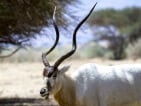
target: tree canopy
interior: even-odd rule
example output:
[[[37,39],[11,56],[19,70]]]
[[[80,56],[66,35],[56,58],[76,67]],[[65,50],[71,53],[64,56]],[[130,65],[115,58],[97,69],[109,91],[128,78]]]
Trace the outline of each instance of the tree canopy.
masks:
[[[20,46],[30,38],[35,36],[37,32],[38,33],[39,33],[43,27],[48,26],[49,22],[49,20],[51,17],[53,13],[54,7],[57,6],[57,14],[56,14],[58,25],[60,25],[64,24],[65,20],[63,16],[63,12],[65,12],[65,9],[64,9],[66,5],[71,3],[75,0],[0,0],[0,51],[1,51],[7,47],[7,45],[16,45]]]
[[[92,18],[91,16],[88,22],[88,24],[93,27],[92,31],[94,31],[95,38],[98,38],[95,40],[107,40],[109,43],[109,47],[113,52],[114,59],[119,59],[123,58],[124,50],[126,46],[130,43],[134,43],[137,39],[141,37],[141,8],[135,7],[131,7],[133,8],[127,8],[120,10],[109,9],[101,10],[98,11],[93,13]]]

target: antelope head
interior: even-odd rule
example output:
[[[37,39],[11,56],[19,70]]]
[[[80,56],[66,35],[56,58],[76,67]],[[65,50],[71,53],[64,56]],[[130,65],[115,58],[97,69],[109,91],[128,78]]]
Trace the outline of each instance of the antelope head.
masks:
[[[55,21],[55,15],[56,7],[53,14],[53,25],[55,29],[56,33],[56,39],[54,44],[47,52],[42,54],[42,60],[45,67],[43,71],[43,76],[45,80],[46,86],[41,89],[40,93],[42,97],[49,98],[47,97],[55,91],[59,90],[60,86],[59,87],[59,83],[58,81],[61,76],[65,74],[64,73],[69,69],[69,66],[64,66],[64,67],[60,69],[58,68],[61,63],[66,59],[70,57],[75,52],[77,48],[76,40],[76,36],[77,32],[82,25],[88,18],[94,9],[97,3],[92,7],[92,9],[90,11],[85,17],[76,27],[73,33],[72,49],[68,52],[59,58],[54,64],[55,65],[50,65],[46,57],[56,46],[58,42],[59,38],[59,31]]]

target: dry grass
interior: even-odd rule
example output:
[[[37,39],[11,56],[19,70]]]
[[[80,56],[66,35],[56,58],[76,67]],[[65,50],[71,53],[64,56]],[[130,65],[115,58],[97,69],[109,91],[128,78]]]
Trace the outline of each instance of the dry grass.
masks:
[[[20,64],[16,63],[3,63],[1,64],[0,65],[0,95],[1,99],[3,97],[39,97],[39,91],[42,84],[42,76],[41,76],[43,65],[39,63],[24,63]]]
[[[0,98],[36,98],[41,98],[39,92],[41,88],[42,87],[43,87],[42,72],[43,67],[44,67],[42,63],[0,63]],[[108,65],[117,64],[134,63],[141,63],[141,60],[135,60],[137,61],[132,60],[116,61],[109,61],[102,59],[93,59],[91,60],[76,60],[66,61],[65,64],[71,63],[71,69],[69,70],[73,70],[75,69],[81,65],[88,62],[92,62],[102,64],[110,64]]]

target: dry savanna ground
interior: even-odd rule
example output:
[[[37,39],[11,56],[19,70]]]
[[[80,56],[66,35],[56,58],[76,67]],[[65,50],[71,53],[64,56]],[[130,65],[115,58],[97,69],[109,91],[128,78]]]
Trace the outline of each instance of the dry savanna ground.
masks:
[[[39,93],[41,88],[44,85],[42,77],[42,71],[43,67],[44,67],[42,63],[0,63],[0,106],[8,106],[8,102],[9,104],[9,106],[13,106],[9,103],[13,104],[17,102],[22,103],[19,105],[29,106],[31,106],[33,103],[34,102],[39,106],[49,106],[47,101],[45,101],[41,98]],[[116,61],[112,61],[101,59],[92,59],[90,60],[73,60],[67,61],[62,65],[67,64],[71,64],[71,67],[70,72],[77,68],[81,65],[85,63],[91,62],[101,64],[109,64],[107,65],[117,64],[136,63],[141,63],[141,60],[130,60]],[[50,104],[55,104],[55,103],[51,101]],[[22,99],[22,100],[20,99],[21,97]],[[27,105],[26,104],[27,101]]]

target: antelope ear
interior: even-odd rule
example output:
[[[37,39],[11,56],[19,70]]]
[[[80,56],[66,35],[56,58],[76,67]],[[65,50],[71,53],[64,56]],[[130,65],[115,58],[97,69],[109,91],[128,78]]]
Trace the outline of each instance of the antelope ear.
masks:
[[[63,67],[59,70],[59,73],[63,74],[67,71],[69,70],[70,66],[71,65],[67,65]]]

